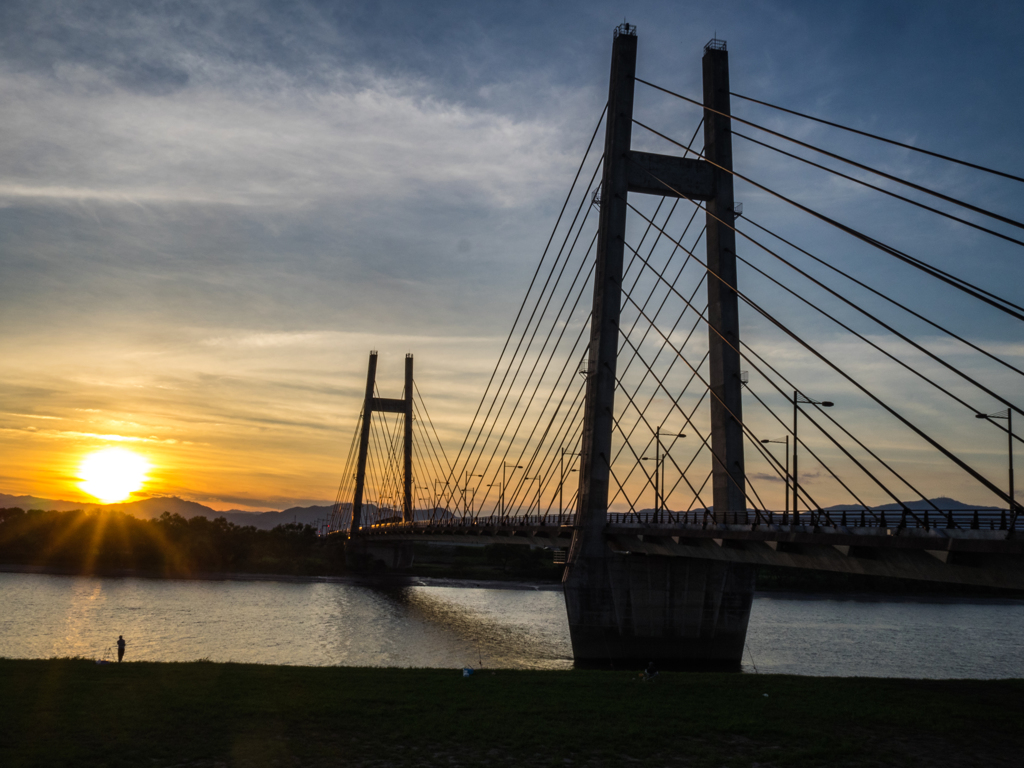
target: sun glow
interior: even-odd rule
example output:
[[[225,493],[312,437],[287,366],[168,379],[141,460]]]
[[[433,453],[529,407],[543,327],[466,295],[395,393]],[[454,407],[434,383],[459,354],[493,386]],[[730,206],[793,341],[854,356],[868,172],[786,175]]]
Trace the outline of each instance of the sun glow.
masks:
[[[150,468],[150,463],[137,454],[121,448],[107,448],[88,455],[82,462],[79,469],[81,480],[79,487],[105,504],[122,501],[141,488],[147,478],[146,474]]]

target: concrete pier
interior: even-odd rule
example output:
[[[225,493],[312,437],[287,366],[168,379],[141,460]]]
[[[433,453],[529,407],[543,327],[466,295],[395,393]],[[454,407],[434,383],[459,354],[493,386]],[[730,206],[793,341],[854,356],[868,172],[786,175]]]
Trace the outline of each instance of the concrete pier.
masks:
[[[637,46],[635,27],[625,24],[617,28],[613,46],[609,91],[583,435],[577,522],[563,582],[574,657],[579,663],[657,663],[674,666],[718,664],[740,666],[754,586],[753,567],[655,555],[639,556],[612,551],[606,538],[612,446],[627,201],[630,192],[706,200],[708,263],[710,371],[714,505],[718,517],[733,524],[746,521],[742,420],[742,386],[739,371],[735,252],[729,122],[728,60],[724,42],[714,41],[705,48],[704,65],[706,155],[715,162],[634,152],[630,149]]]
[[[662,668],[709,667],[738,668],[743,652],[754,587],[754,570],[752,566],[673,557],[614,554],[607,557],[582,559],[570,567],[574,573],[565,581],[564,590],[574,657],[578,664],[598,666],[644,665],[653,660]]]

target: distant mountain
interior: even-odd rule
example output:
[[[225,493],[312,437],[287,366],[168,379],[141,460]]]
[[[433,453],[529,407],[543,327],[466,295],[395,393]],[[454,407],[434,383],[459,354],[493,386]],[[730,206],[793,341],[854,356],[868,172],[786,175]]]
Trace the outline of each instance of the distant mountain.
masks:
[[[992,510],[999,511],[1000,507],[973,505],[963,503],[948,497],[938,497],[927,501],[923,500],[909,501],[902,503],[892,503],[868,508],[877,511],[901,511],[904,503],[909,510],[916,511],[933,510],[937,508],[943,511],[977,510],[981,511]],[[859,511],[863,508],[855,504],[845,504],[827,507],[826,511]]]
[[[323,519],[328,518],[333,506],[296,507],[284,511],[252,512],[237,510],[219,511],[202,504],[172,496],[145,499],[133,502],[110,504],[86,503],[48,499],[31,496],[19,496],[0,494],[0,507],[18,507],[24,509],[38,509],[64,511],[79,510],[105,510],[120,511],[141,519],[156,519],[166,512],[180,515],[186,519],[201,516],[211,520],[222,517],[237,525],[250,526],[268,530],[282,524],[295,522],[313,525],[318,518]]]
[[[937,508],[943,511],[1001,511],[1001,507],[988,506],[967,504],[948,497],[938,497],[927,501],[921,500],[904,502],[907,508],[912,511],[933,511]],[[840,504],[823,508],[827,512],[860,511],[863,506],[856,504]],[[867,508],[869,510],[880,511],[902,511],[902,503],[891,503]],[[653,508],[647,508],[636,511],[640,515],[654,514]],[[672,510],[674,514],[680,514],[681,510]],[[713,512],[713,506],[708,509]],[[702,508],[696,512],[703,512]],[[750,508],[748,512],[754,512]]]
[[[97,507],[102,505],[84,505],[80,502],[76,502],[53,500],[24,495],[17,496],[0,493],[0,507],[6,508],[37,509],[67,511]]]
[[[98,508],[115,511],[125,512],[141,519],[151,519],[160,517],[164,512],[180,515],[187,519],[198,516],[204,516],[211,519],[222,514],[200,503],[184,500],[177,497],[156,497],[133,502],[102,505],[94,505]]]
[[[212,520],[223,516],[228,522],[241,526],[252,526],[262,530],[269,530],[279,525],[295,523],[306,525],[316,525],[329,519],[334,505],[317,505],[305,507],[294,507],[281,511],[255,512],[238,510],[218,511],[199,503],[171,496],[145,499],[133,502],[110,504],[86,503],[46,499],[37,497],[0,494],[0,508],[13,507],[61,511],[82,510],[107,510],[120,511],[141,519],[156,519],[166,512],[180,515],[187,519],[202,516]],[[415,510],[414,516],[416,520],[429,520],[434,510]],[[440,509],[434,519],[441,520],[451,518],[451,513]],[[371,515],[377,510],[374,505],[365,505],[365,514]]]

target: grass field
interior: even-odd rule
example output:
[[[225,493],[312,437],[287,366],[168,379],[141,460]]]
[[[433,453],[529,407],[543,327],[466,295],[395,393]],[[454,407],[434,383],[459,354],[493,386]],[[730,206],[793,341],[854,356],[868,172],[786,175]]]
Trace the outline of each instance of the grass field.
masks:
[[[0,766],[380,766],[823,766],[1021,766],[1024,755],[1024,681],[933,681],[712,674],[664,673],[649,684],[632,672],[483,670],[465,679],[458,670],[425,670],[279,667],[201,662],[98,664],[84,660],[0,660]]]

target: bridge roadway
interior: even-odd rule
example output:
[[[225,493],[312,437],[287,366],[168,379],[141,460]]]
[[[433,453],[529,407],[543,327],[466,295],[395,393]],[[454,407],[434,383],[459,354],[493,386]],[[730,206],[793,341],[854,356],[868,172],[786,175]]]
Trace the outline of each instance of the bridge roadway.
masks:
[[[836,521],[821,513],[802,513],[800,517],[808,524],[779,524],[780,515],[757,515],[758,524],[723,524],[675,515],[666,521],[667,514],[610,514],[604,534],[610,552],[633,556],[654,555],[832,571],[1024,590],[1024,531],[999,530],[1006,517],[984,512],[977,529],[958,511],[935,526],[922,513],[888,522],[884,518],[854,519],[854,525],[844,525],[845,516]],[[360,538],[373,548],[401,542],[443,542],[455,544],[518,544],[565,550],[570,547],[574,530],[573,515],[532,515],[404,523],[382,523],[361,528]]]

